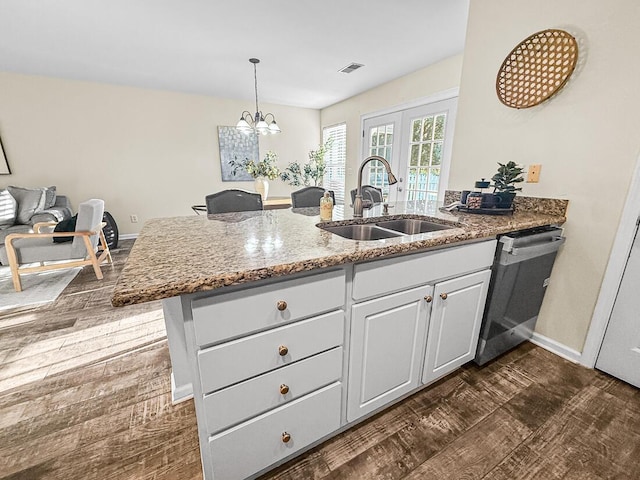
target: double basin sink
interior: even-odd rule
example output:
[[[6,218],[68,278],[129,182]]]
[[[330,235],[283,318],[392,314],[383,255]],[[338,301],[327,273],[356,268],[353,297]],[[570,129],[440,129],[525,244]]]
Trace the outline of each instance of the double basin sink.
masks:
[[[351,224],[335,226],[324,225],[320,224],[318,227],[332,233],[348,239],[365,241],[370,240],[377,240],[398,237],[404,235],[412,235],[450,229],[455,227],[426,220],[416,219],[399,219],[395,220],[386,220],[363,224]]]

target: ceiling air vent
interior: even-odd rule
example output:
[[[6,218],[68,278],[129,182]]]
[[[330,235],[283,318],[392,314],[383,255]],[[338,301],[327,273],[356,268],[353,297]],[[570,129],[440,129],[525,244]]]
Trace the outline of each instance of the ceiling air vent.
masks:
[[[364,66],[363,64],[356,63],[354,62],[339,70],[339,72],[346,73],[350,73]]]

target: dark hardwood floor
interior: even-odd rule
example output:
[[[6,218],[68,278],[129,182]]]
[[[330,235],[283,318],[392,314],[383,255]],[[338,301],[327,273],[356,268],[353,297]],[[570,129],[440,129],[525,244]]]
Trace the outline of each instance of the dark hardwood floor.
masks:
[[[53,305],[3,313],[0,323],[0,479],[119,479],[201,479],[195,415],[192,400],[173,406],[170,399],[170,359],[162,330],[160,302],[116,309],[111,307],[108,298],[132,242],[122,242],[113,269],[107,267],[104,281],[97,281],[90,269],[83,270]],[[528,343],[481,369],[472,364],[271,472],[262,479],[640,479],[640,391],[602,373],[575,365]]]

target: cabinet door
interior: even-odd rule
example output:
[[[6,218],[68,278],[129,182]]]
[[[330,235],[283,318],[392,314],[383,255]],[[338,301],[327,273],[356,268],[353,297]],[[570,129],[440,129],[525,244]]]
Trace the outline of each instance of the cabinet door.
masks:
[[[428,303],[424,298],[432,294],[433,286],[424,286],[358,304],[352,307],[350,346],[347,419],[352,421],[415,389],[419,384],[421,361],[424,349],[428,309]]]
[[[490,276],[490,270],[479,272],[436,284],[433,295],[434,299],[427,339],[427,348],[422,383],[429,383],[453,371],[465,363],[473,359],[475,355],[488,287]]]

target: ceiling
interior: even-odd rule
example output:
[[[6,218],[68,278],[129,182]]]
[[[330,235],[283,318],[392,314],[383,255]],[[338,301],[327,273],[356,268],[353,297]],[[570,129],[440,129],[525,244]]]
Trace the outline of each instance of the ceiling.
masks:
[[[226,98],[254,100],[253,66],[247,60],[253,56],[262,60],[257,69],[260,101],[311,108],[325,107],[463,51],[469,0],[225,0],[0,0],[0,70],[13,72],[209,95]],[[348,75],[337,71],[353,62],[366,65]]]

